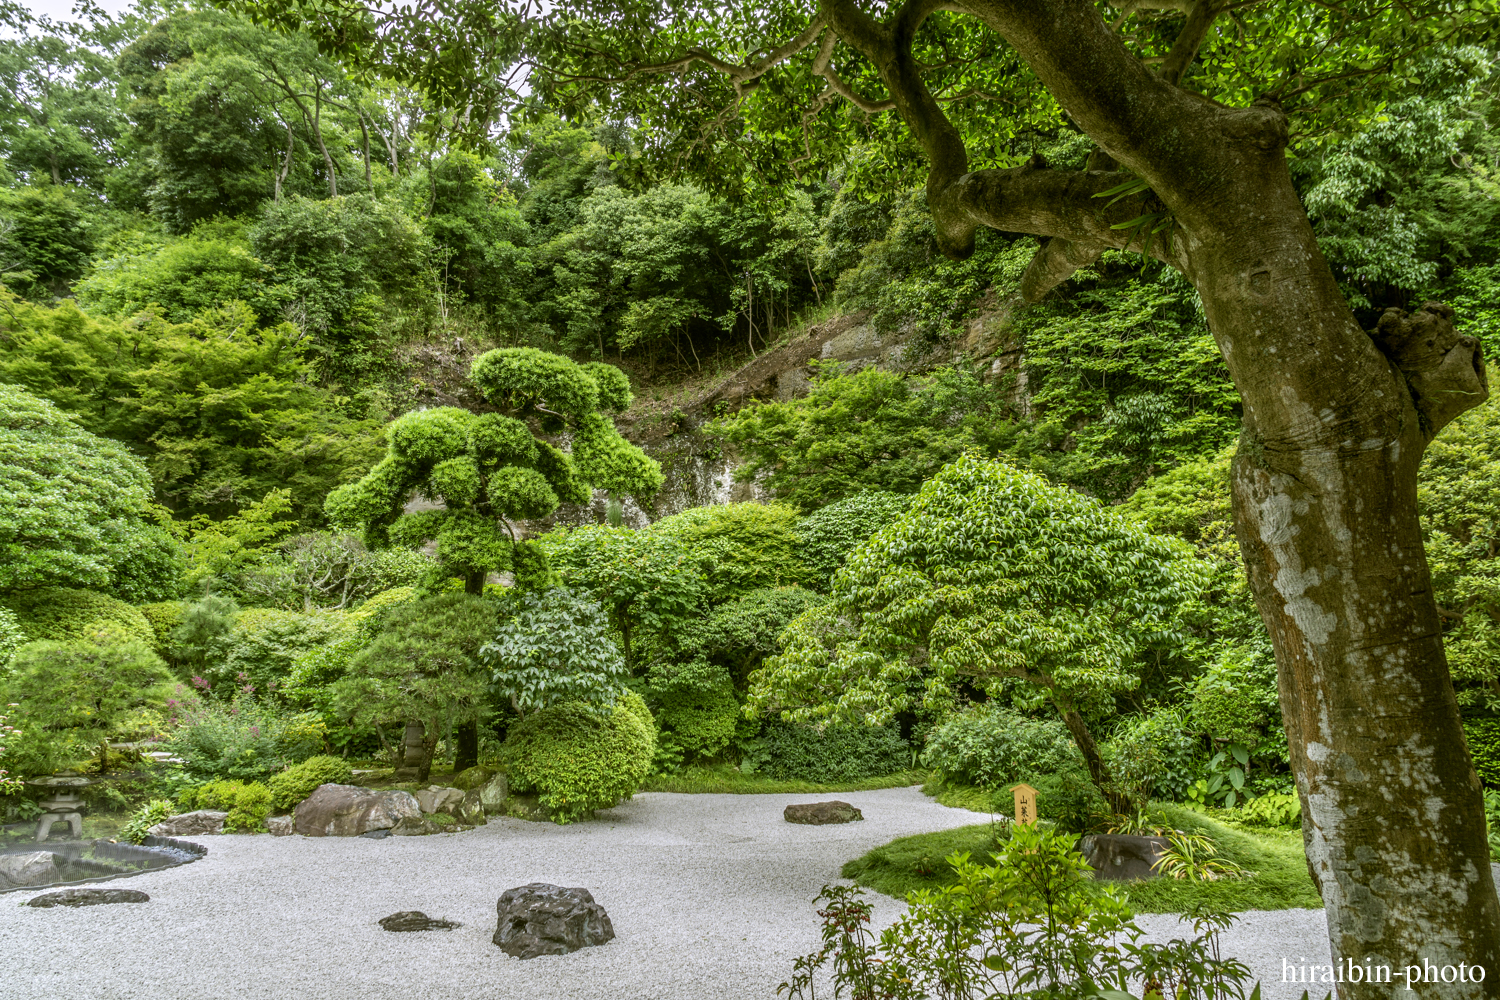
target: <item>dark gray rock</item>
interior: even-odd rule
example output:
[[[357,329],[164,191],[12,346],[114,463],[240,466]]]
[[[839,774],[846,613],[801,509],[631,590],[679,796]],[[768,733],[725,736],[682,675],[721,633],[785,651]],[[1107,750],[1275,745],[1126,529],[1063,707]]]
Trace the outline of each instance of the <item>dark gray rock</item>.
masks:
[[[117,903],[147,903],[150,898],[148,894],[139,890],[121,889],[75,888],[45,894],[32,899],[26,904],[31,907],[44,908],[60,906],[77,907]]]
[[[448,828],[422,816],[416,817],[404,817],[395,824],[388,832],[394,836],[423,836],[446,832]]]
[[[418,802],[409,792],[394,790],[374,790],[352,785],[323,784],[295,807],[293,830],[305,836],[358,836],[373,830],[394,828],[404,819],[420,819],[422,815]]]
[[[294,833],[294,817],[290,815],[268,817],[266,821],[268,832],[274,836],[286,836]]]
[[[164,837],[178,837],[220,834],[228,814],[226,811],[200,810],[172,816],[152,826],[147,831],[150,835]]]
[[[784,810],[784,819],[791,823],[817,825],[844,823],[863,820],[862,811],[848,803],[836,800],[824,802],[787,805]]]
[[[43,885],[56,880],[58,873],[55,856],[51,852],[41,851],[24,853],[0,855],[0,889],[29,886]]]
[[[448,930],[461,926],[458,922],[432,918],[420,911],[402,911],[381,919],[377,922],[384,930],[396,932],[408,932],[434,930]]]
[[[498,923],[492,942],[513,957],[528,959],[543,955],[566,954],[588,946],[602,945],[615,937],[608,914],[584,888],[566,888],[543,883],[533,883],[503,892],[497,903]]]
[[[1080,843],[1080,850],[1094,871],[1096,879],[1118,881],[1153,878],[1159,875],[1155,867],[1162,853],[1170,845],[1167,837],[1106,834],[1084,836]]]

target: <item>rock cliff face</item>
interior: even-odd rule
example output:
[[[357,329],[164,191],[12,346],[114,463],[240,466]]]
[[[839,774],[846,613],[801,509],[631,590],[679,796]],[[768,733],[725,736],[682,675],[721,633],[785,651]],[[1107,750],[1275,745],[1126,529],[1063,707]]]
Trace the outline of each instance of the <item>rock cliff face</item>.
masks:
[[[865,312],[837,316],[810,328],[790,342],[768,352],[691,396],[669,401],[640,400],[617,421],[622,433],[661,463],[666,480],[662,490],[644,506],[627,499],[622,505],[622,523],[635,528],[694,506],[769,499],[752,483],[734,481],[735,459],[698,431],[707,421],[755,401],[788,400],[808,394],[816,362],[838,361],[849,371],[873,365],[890,368],[902,367],[906,337],[879,334]],[[554,524],[602,523],[608,499],[600,492],[588,506],[565,505],[552,518],[527,526],[533,531],[544,531]]]

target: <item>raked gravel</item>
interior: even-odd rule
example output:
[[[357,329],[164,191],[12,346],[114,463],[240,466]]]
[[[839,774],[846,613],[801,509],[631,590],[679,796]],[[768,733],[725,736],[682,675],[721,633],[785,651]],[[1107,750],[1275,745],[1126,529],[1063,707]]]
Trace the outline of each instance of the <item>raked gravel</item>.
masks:
[[[977,814],[938,805],[914,787],[824,796],[641,794],[592,821],[565,826],[501,819],[461,834],[381,839],[226,836],[190,838],[210,848],[204,861],[112,883],[149,892],[150,904],[40,909],[21,906],[31,893],[0,895],[0,998],[68,997],[74,1000],[202,1000],[206,998],[297,998],[301,1000],[562,1000],[771,1000],[797,956],[816,948],[818,927],[811,901],[823,884],[837,880],[842,863],[896,837],[973,824]],[[524,961],[508,957],[491,943],[500,892],[533,881],[586,887],[609,912],[617,937],[605,946]],[[1225,937],[1225,953],[1242,958],[1265,983],[1264,1000],[1296,1000],[1302,989],[1280,983],[1282,958],[1329,961],[1322,911],[1249,912]],[[784,805],[830,797],[846,800],[863,810],[865,821],[840,826],[796,826],[782,820]],[[377,919],[404,909],[462,922],[459,930],[405,933],[382,931]],[[1162,940],[1184,932],[1173,917],[1142,916],[1140,924]],[[899,916],[903,904],[872,893],[880,926]]]

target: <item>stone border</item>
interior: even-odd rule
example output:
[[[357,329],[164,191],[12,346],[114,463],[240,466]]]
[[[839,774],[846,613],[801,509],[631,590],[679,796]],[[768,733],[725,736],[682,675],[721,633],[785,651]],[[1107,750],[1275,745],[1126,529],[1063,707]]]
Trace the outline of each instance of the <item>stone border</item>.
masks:
[[[202,845],[183,840],[148,835],[141,845],[96,840],[90,845],[96,853],[122,861],[141,859],[140,848],[162,848],[187,856],[171,860],[167,863],[140,871],[120,872],[47,883],[43,885],[21,886],[0,890],[0,895],[21,892],[35,893],[133,877],[191,863],[207,856],[208,848]],[[46,851],[46,842],[36,844],[37,851]],[[171,857],[153,851],[151,858]]]

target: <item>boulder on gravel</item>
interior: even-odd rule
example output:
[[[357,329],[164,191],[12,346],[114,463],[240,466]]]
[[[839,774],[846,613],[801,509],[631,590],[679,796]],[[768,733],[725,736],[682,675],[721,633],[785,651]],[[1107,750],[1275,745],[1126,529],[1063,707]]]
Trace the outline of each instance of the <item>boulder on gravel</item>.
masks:
[[[1156,866],[1162,855],[1170,845],[1169,838],[1158,836],[1103,834],[1084,836],[1078,845],[1098,880],[1128,880],[1153,878],[1159,875]]]
[[[471,826],[481,826],[486,824],[486,812],[481,797],[479,788],[468,792],[452,813],[460,823]]]
[[[493,778],[496,772],[490,768],[482,766],[473,766],[455,775],[451,782],[452,786],[466,792],[474,790],[483,786]]]
[[[432,930],[448,930],[461,926],[458,922],[432,918],[420,911],[402,911],[380,919],[378,923],[384,930],[396,932],[410,932]]]
[[[510,956],[525,959],[545,955],[566,954],[588,946],[602,945],[615,937],[608,914],[584,888],[566,888],[543,883],[533,883],[522,887],[509,889],[500,896],[497,904],[498,924],[492,941]]]
[[[499,814],[504,812],[508,793],[508,783],[505,774],[497,774],[479,790],[479,797],[486,814],[491,815]]]
[[[29,886],[42,885],[52,881],[59,875],[53,853],[42,851],[17,854],[0,855],[0,889]]]
[[[394,828],[404,819],[421,819],[422,813],[417,801],[409,792],[397,790],[374,790],[353,785],[323,784],[295,807],[293,830],[305,836],[359,836],[373,830]]]
[[[160,837],[179,837],[209,835],[221,833],[228,813],[224,811],[200,810],[171,816],[149,828],[148,834]]]
[[[836,800],[824,802],[799,804],[790,804],[784,808],[784,819],[791,823],[817,825],[844,823],[863,820],[862,811],[848,803]]]
[[[274,836],[286,836],[294,833],[294,817],[290,815],[268,817],[266,821],[268,832]]]
[[[149,901],[149,895],[142,891],[125,889],[75,888],[45,894],[31,899],[26,905],[39,908],[46,908],[59,906],[74,907],[119,903],[144,903]]]
[[[456,788],[433,785],[414,793],[420,808],[424,814],[446,813],[453,814],[464,797],[464,792]]]

